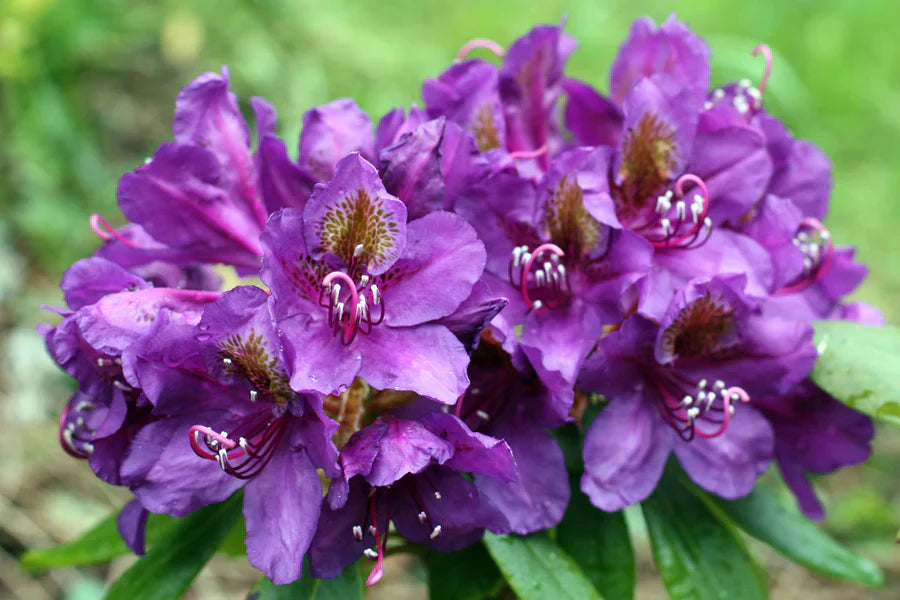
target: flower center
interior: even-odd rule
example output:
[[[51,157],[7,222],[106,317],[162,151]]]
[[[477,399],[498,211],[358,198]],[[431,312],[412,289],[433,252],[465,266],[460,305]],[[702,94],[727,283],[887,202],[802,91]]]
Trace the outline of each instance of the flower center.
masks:
[[[649,198],[658,193],[659,189],[669,180],[676,161],[675,130],[655,115],[648,113],[642,117],[636,126],[626,132],[623,140],[622,161],[618,172],[622,183],[614,189],[614,198],[620,217],[627,217],[640,212]]]
[[[59,437],[60,443],[65,452],[74,457],[84,459],[89,458],[94,448],[92,443],[93,437],[96,431],[89,422],[99,406],[93,402],[85,399],[78,402],[72,407],[68,405],[64,408],[59,420]]]
[[[342,343],[347,346],[354,340],[358,332],[368,334],[373,326],[380,324],[385,318],[385,306],[375,279],[367,274],[360,275],[358,286],[349,275],[340,271],[333,271],[322,280],[319,304],[328,309],[329,326],[333,328],[336,335],[340,332]],[[376,311],[378,316],[373,318]]]
[[[677,380],[673,373],[666,377],[658,377],[653,380],[659,394],[657,398],[657,406],[664,421],[685,441],[690,441],[696,436],[703,438],[712,438],[723,434],[735,412],[735,406],[740,402],[747,403],[751,399],[744,389],[736,386],[730,387],[719,379],[710,386],[705,378],[693,386]]]
[[[277,446],[286,429],[287,419],[283,417],[274,417],[271,410],[267,409],[249,418],[231,432],[225,431],[216,432],[211,427],[199,425],[191,426],[189,433],[190,444],[195,453],[202,458],[217,461],[223,471],[240,479],[250,479],[260,472],[271,459]]]
[[[565,255],[562,249],[552,243],[543,243],[532,251],[525,245],[514,247],[508,269],[509,282],[520,289],[524,300],[529,308],[539,313],[558,307],[570,297],[571,293],[566,268],[562,261]]]
[[[642,235],[656,248],[695,248],[704,244],[709,238],[712,228],[712,220],[707,216],[710,204],[707,188],[702,179],[692,174],[685,174],[677,180],[674,191],[670,190],[657,198],[655,210],[645,223],[631,228]],[[684,183],[693,183],[698,189],[689,200],[685,200]]]
[[[674,358],[680,356],[688,357],[697,356],[709,356],[727,349],[737,341],[734,311],[723,302],[717,302],[710,294],[700,297],[684,308],[664,331],[662,337],[662,347],[666,354]]]
[[[808,217],[802,221],[792,241],[801,253],[803,258],[803,270],[800,276],[791,283],[773,293],[776,296],[791,294],[804,290],[822,279],[831,267],[833,260],[834,248],[830,233],[818,219]]]
[[[749,79],[743,79],[734,84],[725,87],[715,89],[704,105],[704,109],[708,110],[723,102],[729,102],[740,113],[748,117],[752,116],[762,108],[762,97],[768,82],[772,69],[773,59],[771,49],[765,44],[759,44],[752,50],[751,55],[756,56],[762,52],[765,62],[764,72],[757,87]]]

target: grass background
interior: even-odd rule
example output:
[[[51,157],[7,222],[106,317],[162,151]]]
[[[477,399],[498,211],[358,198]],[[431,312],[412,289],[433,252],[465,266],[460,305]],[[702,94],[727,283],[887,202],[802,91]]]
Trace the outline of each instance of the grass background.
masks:
[[[169,139],[174,96],[198,73],[229,64],[233,88],[244,104],[250,95],[266,96],[280,111],[279,128],[293,148],[305,109],[341,96],[353,96],[375,121],[386,110],[418,100],[421,81],[445,69],[464,40],[485,36],[506,44],[538,22],[555,22],[567,14],[566,30],[581,43],[566,71],[605,90],[608,67],[633,18],[646,14],[660,21],[673,11],[708,41],[713,53],[713,84],[762,74],[762,61],[748,52],[760,40],[774,48],[776,65],[764,100],[800,136],[814,141],[833,159],[835,187],[828,225],[837,243],[855,245],[872,274],[856,296],[880,307],[892,323],[900,324],[900,235],[900,49],[893,26],[900,16],[900,5],[888,0],[765,2],[544,1],[540,2],[448,0],[323,2],[262,0],[250,1],[0,0],[0,351],[0,436],[7,444],[0,470],[0,596],[10,589],[13,596],[90,598],[110,571],[97,569],[30,580],[18,573],[13,558],[23,548],[74,534],[122,498],[90,478],[85,467],[68,459],[56,448],[53,421],[67,394],[67,382],[51,366],[32,327],[44,318],[38,304],[59,302],[58,280],[66,266],[98,245],[87,224],[87,215],[97,211],[120,223],[114,192],[118,177],[140,164],[161,142]],[[870,465],[823,480],[831,530],[879,559],[889,570],[889,584],[896,585],[898,555],[891,543],[900,512],[896,465],[900,450],[895,431],[883,430]],[[226,584],[234,569],[204,575],[207,589],[242,598]],[[822,581],[797,574],[800,590],[829,589]],[[772,573],[796,573],[779,562]]]

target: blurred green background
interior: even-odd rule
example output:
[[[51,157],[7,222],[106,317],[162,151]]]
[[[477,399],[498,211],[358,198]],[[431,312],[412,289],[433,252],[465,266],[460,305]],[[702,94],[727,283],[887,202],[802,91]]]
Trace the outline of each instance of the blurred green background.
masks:
[[[13,557],[23,548],[72,535],[123,497],[93,480],[85,466],[69,460],[56,446],[52,420],[67,395],[67,381],[52,368],[32,327],[47,316],[37,305],[59,303],[58,281],[67,264],[90,253],[98,243],[88,228],[87,215],[97,211],[120,223],[115,203],[116,180],[169,138],[174,97],[196,74],[227,64],[244,109],[249,95],[264,95],[280,110],[280,129],[293,149],[304,110],[337,97],[353,96],[375,121],[386,110],[418,100],[421,81],[445,69],[462,43],[473,37],[489,37],[505,45],[536,23],[568,18],[566,30],[580,42],[567,72],[605,89],[608,67],[633,18],[646,14],[660,21],[673,11],[709,42],[713,55],[713,83],[760,76],[763,62],[748,53],[761,40],[775,50],[774,71],[766,93],[766,105],[800,136],[816,142],[833,160],[835,188],[828,224],[837,243],[857,245],[859,258],[870,265],[871,276],[856,296],[880,307],[893,324],[900,323],[900,237],[895,226],[900,220],[900,49],[893,26],[900,16],[900,5],[889,0],[757,2],[544,1],[540,3],[430,0],[395,2],[220,1],[0,0],[0,294],[0,438],[6,442],[0,473],[0,591],[17,590],[13,596],[91,598],[116,569],[64,572],[33,581],[18,573]],[[899,561],[891,539],[900,519],[900,475],[894,467],[900,448],[895,432],[884,430],[869,465],[821,481],[830,512],[826,526],[887,566],[891,591],[871,592],[833,586],[775,561],[776,597],[790,598],[793,573],[798,590],[817,590],[818,597],[895,597]],[[243,597],[243,588],[229,588],[236,566],[214,567],[201,582],[221,597]],[[648,573],[643,598],[657,592]]]

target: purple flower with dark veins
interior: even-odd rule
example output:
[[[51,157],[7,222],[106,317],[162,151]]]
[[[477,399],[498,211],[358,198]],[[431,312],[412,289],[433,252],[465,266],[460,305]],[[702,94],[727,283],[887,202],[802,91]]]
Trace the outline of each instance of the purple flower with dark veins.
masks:
[[[426,545],[440,551],[458,550],[481,539],[485,529],[501,534],[509,531],[507,520],[496,505],[460,473],[474,473],[509,481],[516,480],[516,465],[509,448],[503,441],[471,431],[458,417],[440,412],[431,412],[414,421],[385,415],[355,434],[342,449],[340,460],[344,476],[332,482],[310,551],[310,566],[313,577],[331,578],[337,576],[362,554],[377,562],[366,582],[371,587],[384,575],[382,564],[391,520],[399,534],[412,543]]]
[[[407,224],[407,210],[403,202],[387,193],[374,167],[357,154],[350,154],[338,163],[332,181],[317,185],[303,212],[288,208],[272,216],[262,237],[265,255],[262,277],[272,290],[274,310],[291,373],[290,386],[297,390],[316,390],[327,395],[349,385],[358,376],[377,389],[410,390],[446,404],[453,404],[468,386],[465,370],[469,360],[464,347],[439,320],[452,314],[469,296],[483,271],[486,251],[470,225],[457,215],[437,210]]]
[[[754,407],[752,398],[785,393],[807,376],[816,357],[811,327],[806,323],[762,315],[758,302],[745,294],[746,277],[733,275],[691,282],[676,295],[659,326],[636,314],[625,320],[621,328],[600,339],[596,353],[586,363],[578,384],[579,389],[604,395],[609,401],[586,434],[584,449],[585,471],[581,486],[597,507],[613,512],[647,497],[654,490],[670,452],[674,452],[691,478],[701,487],[729,499],[747,495],[773,455],[773,429]]]

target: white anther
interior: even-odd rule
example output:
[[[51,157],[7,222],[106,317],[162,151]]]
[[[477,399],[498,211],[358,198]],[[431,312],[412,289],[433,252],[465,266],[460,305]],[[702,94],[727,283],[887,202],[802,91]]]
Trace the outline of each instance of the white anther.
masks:
[[[440,500],[442,497],[440,493],[440,492],[435,491],[434,494],[435,499]]]
[[[710,409],[716,398],[716,396],[715,392],[710,392],[707,397],[707,403],[706,410],[710,410]]]
[[[713,389],[716,391],[720,391],[725,388],[725,383],[721,380],[716,380],[713,385]]]
[[[365,274],[360,277],[360,288],[361,288],[365,287],[368,283],[370,278],[368,277],[370,276]]]
[[[113,361],[116,365],[121,366],[122,364],[122,359],[117,357],[118,358],[114,358]]]
[[[257,390],[250,390],[249,394],[250,396],[250,401],[252,402],[256,402],[257,398],[258,392]]]
[[[792,239],[793,246],[794,245],[799,247],[801,245],[801,241],[797,238],[796,237]]]
[[[736,402],[740,401],[740,395],[737,393],[735,392],[731,394],[731,398],[732,402]]]
[[[749,96],[755,100],[761,100],[762,95],[758,88],[754,87],[749,87],[746,92]]]
[[[809,235],[805,232],[800,232],[796,235],[798,239],[804,242],[808,241],[809,237]]]
[[[557,266],[557,271],[561,280],[563,284],[567,284],[567,280],[566,275],[567,271],[564,265],[561,264]]]
[[[535,271],[535,278],[536,286],[539,287],[543,287],[544,285],[545,278],[544,273],[543,271]]]
[[[678,201],[676,204],[676,217],[680,220],[684,220],[686,212],[686,207],[684,201]]]
[[[72,430],[67,427],[63,431],[63,436],[64,440],[70,449],[76,450],[74,445],[74,441],[72,435]]]
[[[700,409],[697,407],[692,407],[687,410],[687,414],[689,418],[693,420],[694,419],[700,414]]]
[[[441,532],[441,525],[436,525],[433,529],[430,535],[430,539],[433,540],[440,536]]]
[[[732,416],[735,414],[735,409],[734,405],[729,405],[729,415]]]
[[[244,437],[240,437],[238,443],[239,445],[245,452],[250,453],[251,451],[249,447],[249,442]]]
[[[697,401],[702,402],[706,401],[707,396],[707,392],[706,392],[702,390],[697,394]]]
[[[711,231],[712,227],[712,222],[711,218],[707,217],[704,220],[704,228],[705,232],[708,236]]]
[[[216,459],[222,471],[227,471],[227,450],[223,447],[218,451]]]
[[[700,214],[702,214],[703,208],[702,204],[698,205],[696,202],[691,204],[692,221],[695,225],[698,223]]]
[[[423,524],[425,523],[427,519],[427,515],[425,511],[420,511],[417,516],[420,523]]]
[[[483,410],[478,410],[477,409],[476,414],[480,419],[486,421],[488,420],[490,415],[486,412]]]
[[[337,319],[339,322],[342,321],[344,310],[344,303],[342,302],[338,302],[336,306]]]
[[[222,359],[223,364],[227,365],[231,365],[233,362],[231,358],[226,357]]]
[[[670,200],[673,196],[674,195],[672,190],[667,190],[665,194],[665,197]]]
[[[370,288],[372,295],[372,296],[373,305],[378,305],[380,302],[379,296],[379,292],[377,287],[374,283]]]
[[[526,264],[531,259],[531,255],[526,249],[522,254],[521,260],[522,264]]]
[[[151,163],[152,161],[152,157],[146,157],[144,160],[144,164],[146,165]]]
[[[520,265],[520,259],[523,251],[522,247],[518,246],[513,249],[512,253],[513,261],[513,267],[518,268]]]
[[[90,443],[83,443],[82,446],[82,451],[88,454],[92,454],[92,453],[94,449],[93,445]]]
[[[78,427],[82,427],[84,425],[84,421],[83,417],[78,417],[76,420],[76,424]]]
[[[812,262],[809,257],[805,256],[803,259],[803,266],[805,271],[807,271],[811,270],[812,264]]]
[[[360,525],[354,525],[352,528],[353,535],[358,541],[362,541],[363,537],[363,533],[362,528]]]
[[[682,400],[682,404],[685,406],[689,406],[693,403],[693,399],[690,395],[686,395]]]
[[[113,385],[122,391],[127,392],[133,391],[133,388],[123,382],[119,380],[114,380]]]
[[[364,552],[364,555],[368,558],[372,560],[377,560],[378,556],[377,552],[374,550],[370,548],[366,548]]]
[[[199,444],[199,436],[200,432],[197,430],[196,429],[193,433],[194,441]]]
[[[713,107],[713,103],[710,101],[706,101],[704,104],[704,110],[709,110]]]
[[[744,88],[749,88],[752,86],[752,82],[748,79],[740,79],[738,83],[739,87]]]
[[[702,390],[705,389],[708,383],[706,379],[704,378],[703,380],[702,378],[698,384],[698,389]]]
[[[669,219],[665,218],[660,220],[660,224],[662,228],[664,235],[668,237],[670,234],[671,224]]]
[[[671,203],[666,196],[658,196],[657,201],[656,212],[661,215],[664,215],[671,207]]]
[[[374,536],[376,533],[376,527],[375,529],[374,525],[369,525],[367,530],[369,534]]]
[[[96,362],[98,367],[104,367],[106,363],[106,360],[103,358],[98,358]]]
[[[97,406],[94,403],[86,400],[80,400],[73,409],[77,412],[81,412],[93,410]]]
[[[734,106],[740,113],[745,114],[749,110],[749,106],[744,96],[734,96],[733,103]]]
[[[532,308],[535,310],[540,310],[543,306],[543,302],[540,300],[535,300],[532,304]]]
[[[361,321],[367,315],[368,311],[367,303],[365,295],[361,295],[357,305],[357,321]]]
[[[354,257],[357,258],[361,255],[364,249],[364,248],[363,244],[359,244],[355,246],[353,254]]]
[[[718,101],[725,97],[725,92],[722,88],[718,88],[713,91],[713,98]]]
[[[339,283],[335,283],[332,287],[332,291],[333,303],[335,303],[336,304],[339,300],[340,293],[341,289],[341,285]]]

